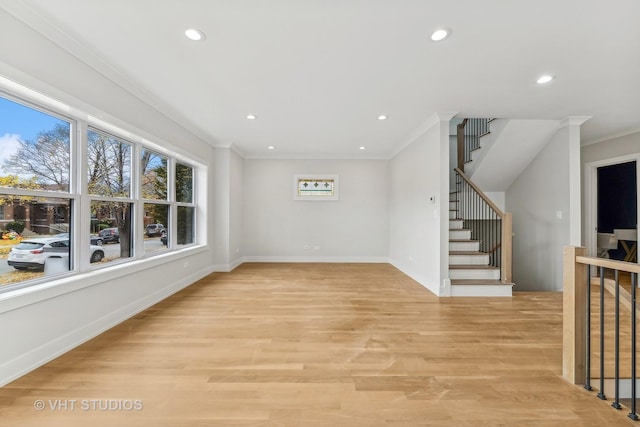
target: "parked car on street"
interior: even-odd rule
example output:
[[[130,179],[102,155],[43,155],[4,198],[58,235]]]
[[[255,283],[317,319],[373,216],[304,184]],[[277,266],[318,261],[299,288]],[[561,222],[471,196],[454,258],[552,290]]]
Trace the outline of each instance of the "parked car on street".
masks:
[[[96,245],[100,246],[103,244],[103,240],[100,236],[90,236],[90,244],[92,245]],[[60,233],[55,235],[52,237],[61,238],[65,238],[69,239],[70,236],[69,233]]]
[[[164,225],[159,223],[155,224],[150,224],[146,226],[146,235],[150,237],[159,236],[160,236],[162,232],[164,229]]]
[[[43,270],[47,259],[52,258],[69,258],[69,237],[47,237],[45,238],[32,238],[24,240],[12,248],[9,254],[7,264],[18,270],[35,269]],[[90,263],[100,262],[104,257],[104,252],[100,246],[94,245],[90,245],[90,249],[91,253],[90,258]]]
[[[105,229],[104,229],[99,232],[98,236],[102,239],[103,243],[118,243],[120,242],[119,237],[119,229],[117,228],[107,228]]]

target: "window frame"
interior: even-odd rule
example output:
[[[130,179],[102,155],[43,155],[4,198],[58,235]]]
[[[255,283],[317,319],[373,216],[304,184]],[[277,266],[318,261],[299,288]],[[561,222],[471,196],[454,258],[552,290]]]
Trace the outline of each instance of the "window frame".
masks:
[[[0,187],[0,193],[8,195],[66,199],[70,204],[69,220],[70,242],[70,271],[53,276],[45,276],[35,279],[25,280],[0,287],[0,294],[66,277],[110,267],[116,267],[136,261],[155,257],[162,254],[174,253],[207,243],[200,241],[196,226],[200,220],[196,201],[201,197],[197,193],[197,180],[204,176],[200,173],[208,167],[185,156],[173,153],[170,149],[171,144],[156,138],[148,139],[125,130],[113,124],[84,113],[53,99],[12,82],[7,82],[0,78],[0,97],[26,107],[69,123],[69,182],[68,191],[35,190],[7,187]],[[130,182],[129,197],[95,195],[88,192],[88,134],[89,130],[117,139],[130,145]],[[132,249],[130,257],[115,260],[101,265],[91,264],[89,257],[91,209],[92,202],[106,202],[129,203],[131,207],[131,229]],[[140,172],[141,150],[149,150],[167,159],[167,200],[142,199]],[[164,226],[168,229],[169,244],[162,250],[145,253],[143,237],[144,230],[143,209],[145,203],[156,203],[168,205],[169,222]],[[194,206],[193,243],[177,247],[171,240],[177,226],[177,207],[179,205]],[[176,203],[174,175],[176,162],[192,168],[192,203]]]

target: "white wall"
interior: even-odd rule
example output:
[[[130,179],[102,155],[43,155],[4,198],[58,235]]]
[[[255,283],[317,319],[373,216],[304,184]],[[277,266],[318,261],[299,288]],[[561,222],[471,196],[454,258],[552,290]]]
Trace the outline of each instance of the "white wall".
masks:
[[[598,143],[582,147],[581,152],[581,159],[583,165],[587,163],[635,154],[640,152],[640,132],[630,134]]]
[[[247,261],[337,261],[388,262],[389,225],[388,218],[388,160],[255,160],[245,159],[243,180],[244,192],[244,254]],[[339,174],[339,201],[297,201],[293,199],[293,179],[295,174]]]
[[[392,264],[437,295],[446,294],[443,281],[448,280],[448,260],[446,256],[439,256],[448,252],[449,171],[440,165],[449,165],[449,131],[448,120],[443,122],[437,117],[431,119],[424,133],[418,137],[390,161],[390,258]],[[435,196],[435,203],[429,203],[429,196]]]
[[[579,126],[577,135],[575,125],[562,126],[542,150],[516,179],[506,192],[506,211],[513,213],[513,280],[517,285],[516,291],[562,291],[562,254],[563,246],[571,244],[572,228],[580,224],[579,203],[579,185],[575,189],[575,178],[570,174],[580,176],[579,170],[570,166],[575,155],[575,150],[579,145]],[[576,216],[574,204],[576,197],[576,190],[578,195],[578,212]]]
[[[47,283],[0,294],[0,386],[31,370],[210,273],[214,255],[210,246],[204,245],[182,252],[163,255],[55,280]],[[210,170],[214,160],[212,148],[189,131],[170,120],[97,72],[4,12],[0,10],[0,27],[5,37],[0,37],[0,75],[74,107],[73,113],[83,112],[114,124],[134,134],[165,145],[172,152],[196,159]],[[199,177],[204,194],[198,194],[200,219],[204,219],[213,212],[213,186],[200,170]],[[208,234],[201,233],[206,229],[201,222],[198,228],[198,240],[204,244],[213,239],[210,226]]]

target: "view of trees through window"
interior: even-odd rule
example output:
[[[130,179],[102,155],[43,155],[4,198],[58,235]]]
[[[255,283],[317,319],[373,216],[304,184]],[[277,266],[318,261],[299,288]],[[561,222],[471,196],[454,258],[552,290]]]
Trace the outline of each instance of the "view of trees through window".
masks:
[[[194,169],[167,156],[143,147],[139,148],[139,163],[133,164],[136,144],[92,127],[78,141],[74,141],[76,121],[0,96],[0,292],[8,285],[79,269],[72,260],[79,259],[91,268],[97,265],[181,247],[195,242],[194,228],[195,208],[193,203]],[[74,218],[88,218],[89,230],[81,233],[91,240],[82,244],[78,258],[74,258]],[[79,169],[83,169],[86,182],[73,182]],[[78,202],[84,190],[89,200],[88,209]],[[139,190],[134,189],[134,172],[140,177]],[[177,220],[176,230],[171,233],[172,214]],[[86,163],[73,153],[86,153]],[[134,221],[141,216],[143,221],[137,228]],[[168,180],[169,171],[176,171],[172,181]],[[143,214],[134,215],[138,208]],[[176,235],[173,244],[171,234]]]

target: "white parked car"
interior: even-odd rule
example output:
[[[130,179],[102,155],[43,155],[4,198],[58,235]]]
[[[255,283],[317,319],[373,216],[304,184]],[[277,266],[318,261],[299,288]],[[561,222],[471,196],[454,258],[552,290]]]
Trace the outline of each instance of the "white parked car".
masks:
[[[32,238],[24,240],[12,248],[9,254],[8,260],[8,264],[18,270],[35,269],[44,269],[45,261],[49,258],[69,258],[69,241],[68,237],[47,237],[45,238]],[[90,259],[92,263],[101,261],[104,257],[104,251],[100,246],[94,245],[90,245],[91,254]]]

